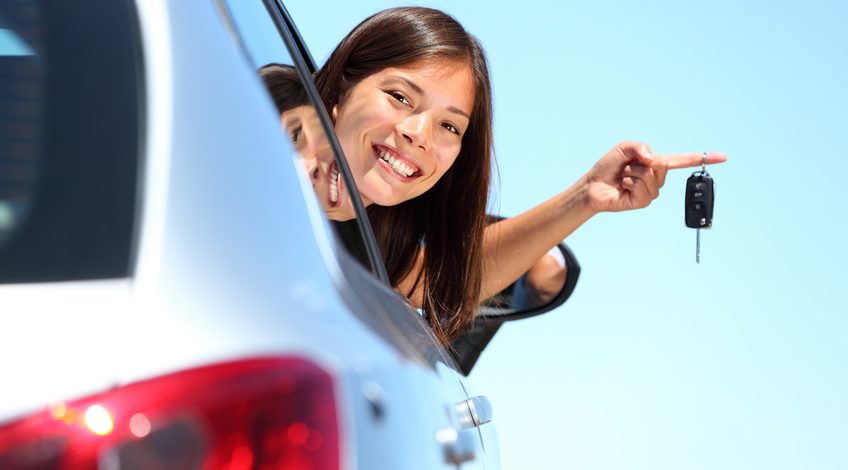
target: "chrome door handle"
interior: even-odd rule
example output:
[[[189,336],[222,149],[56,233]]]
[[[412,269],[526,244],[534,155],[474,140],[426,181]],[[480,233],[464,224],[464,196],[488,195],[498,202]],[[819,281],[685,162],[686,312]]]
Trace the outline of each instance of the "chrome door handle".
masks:
[[[460,402],[455,405],[455,409],[458,415],[460,423],[463,429],[478,427],[491,421],[493,417],[492,407],[488,399],[484,396],[477,396]]]

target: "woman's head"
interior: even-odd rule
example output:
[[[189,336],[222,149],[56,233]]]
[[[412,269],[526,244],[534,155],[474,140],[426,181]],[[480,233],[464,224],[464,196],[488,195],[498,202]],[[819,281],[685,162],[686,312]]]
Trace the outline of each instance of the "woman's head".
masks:
[[[365,205],[372,203],[384,206],[392,206],[414,198],[431,189],[451,167],[461,151],[463,136],[469,124],[474,95],[474,90],[470,69],[464,62],[422,62],[380,70],[357,83],[333,110],[336,133],[348,159]]]
[[[327,108],[333,114],[337,133],[360,192],[366,203],[390,206],[409,200],[429,190],[447,172],[457,173],[453,166],[455,160],[466,161],[465,171],[484,167],[488,171],[491,148],[491,93],[485,56],[477,41],[453,18],[438,10],[411,7],[385,10],[364,20],[339,44],[317,76],[316,81]],[[468,185],[470,178],[461,174],[460,178]]]
[[[482,272],[482,242],[491,168],[492,140],[491,90],[487,64],[481,46],[455,19],[438,10],[411,7],[385,10],[364,20],[339,44],[315,79],[326,108],[333,114],[339,139],[363,200],[371,203],[368,213],[394,286],[407,279],[423,250],[423,265],[415,284],[423,290],[422,306],[437,336],[445,342],[455,338],[471,321],[478,305]]]

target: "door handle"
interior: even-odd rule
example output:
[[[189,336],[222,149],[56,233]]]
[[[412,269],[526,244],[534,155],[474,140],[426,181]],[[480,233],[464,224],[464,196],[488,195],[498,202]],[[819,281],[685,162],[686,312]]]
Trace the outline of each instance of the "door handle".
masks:
[[[481,395],[458,402],[454,407],[458,415],[460,423],[463,429],[478,427],[491,421],[493,417],[493,412],[492,407],[489,401],[486,397]]]
[[[475,459],[476,455],[477,441],[477,436],[475,432],[466,429],[458,430],[452,427],[448,427],[437,432],[436,436],[437,440],[441,445],[444,453],[443,455],[446,462],[457,466]]]

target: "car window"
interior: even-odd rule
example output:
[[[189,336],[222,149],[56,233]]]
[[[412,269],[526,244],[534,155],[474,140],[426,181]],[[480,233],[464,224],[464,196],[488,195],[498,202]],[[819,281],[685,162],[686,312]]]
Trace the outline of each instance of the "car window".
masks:
[[[232,0],[224,2],[224,13],[232,26],[234,35],[240,43],[251,64],[261,78],[280,116],[281,129],[295,148],[299,165],[312,185],[316,198],[328,217],[337,237],[350,254],[377,277],[386,281],[385,270],[375,244],[363,230],[364,209],[358,210],[351,194],[358,198],[357,191],[347,191],[347,187],[353,185],[352,179],[345,180],[344,163],[339,158],[332,134],[322,106],[318,104],[317,91],[310,95],[311,77],[308,67],[298,52],[290,50],[271,14],[261,2],[245,2]]]
[[[140,100],[141,80],[136,19],[127,2],[98,2],[96,16],[90,13],[96,7],[85,2],[43,1],[0,1],[0,283],[128,277],[131,264],[142,104]]]

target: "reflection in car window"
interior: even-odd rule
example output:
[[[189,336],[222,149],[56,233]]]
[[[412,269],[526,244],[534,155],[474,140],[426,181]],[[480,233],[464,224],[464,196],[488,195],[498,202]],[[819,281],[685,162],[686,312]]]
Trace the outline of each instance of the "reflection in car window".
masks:
[[[280,117],[280,126],[294,147],[301,165],[325,214],[331,220],[337,235],[349,252],[365,266],[369,266],[368,256],[364,246],[363,237],[353,220],[356,216],[338,167],[335,154],[315,107],[305,90],[294,61],[271,18],[261,2],[228,1],[228,12],[238,37],[252,65],[259,74],[275,105]]]
[[[24,36],[29,23],[38,18],[31,13],[27,19],[22,6],[4,5],[2,13],[2,25],[8,28],[0,29],[0,66],[3,73],[0,77],[0,87],[3,91],[0,103],[0,244],[7,240],[21,223],[31,203],[38,165],[41,128],[39,124],[44,93],[45,72],[44,65],[35,52],[43,47],[41,35],[29,33]]]
[[[56,2],[46,1],[0,1],[0,282],[30,282],[125,277],[129,275],[135,206],[140,112],[140,70],[136,18],[126,2],[107,2],[97,5],[97,14],[92,16],[89,2]]]

